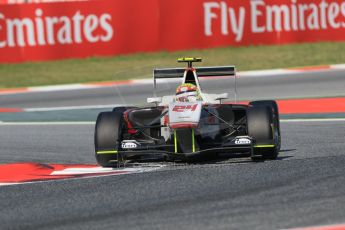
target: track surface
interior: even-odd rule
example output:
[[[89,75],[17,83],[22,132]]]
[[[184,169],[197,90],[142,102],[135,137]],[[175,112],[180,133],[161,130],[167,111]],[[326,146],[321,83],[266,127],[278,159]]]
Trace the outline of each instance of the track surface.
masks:
[[[345,134],[345,121],[303,122],[283,122],[281,126],[283,143],[279,160],[254,163],[246,158],[232,158],[221,161],[193,165],[169,164],[161,170],[147,173],[71,180],[56,181],[0,187],[0,229],[178,229],[272,229],[341,223],[345,222]],[[93,125],[0,125],[1,163],[21,162],[95,164],[93,148]],[[345,96],[345,73],[340,71],[328,71],[330,72],[310,73],[297,76],[248,77],[239,80],[240,99],[289,98]],[[152,94],[150,85],[146,85],[138,89],[124,86],[101,89],[24,94],[1,96],[0,107],[47,107],[127,103],[135,103]],[[221,82],[214,83],[222,91]]]
[[[275,76],[257,77],[239,77],[238,82],[238,94],[240,100],[274,99],[283,98],[332,97],[345,96],[345,70],[330,70],[321,72],[312,72],[295,75],[288,74]],[[153,96],[152,90],[153,88],[152,84],[147,84],[136,87],[125,85],[99,89],[90,89],[56,92],[45,92],[11,95],[0,95],[0,107],[30,108],[45,107],[76,106],[91,105],[124,104],[139,104],[146,103],[146,98]],[[231,84],[224,84],[224,80],[219,80],[215,79],[206,83],[205,89],[213,89],[213,93],[232,92]],[[170,94],[175,91],[177,85],[174,83],[162,86],[167,90],[162,90],[161,94]]]
[[[0,197],[1,209],[0,217],[2,229],[94,229],[98,228],[139,229],[272,229],[323,224],[342,223],[345,219],[345,210],[343,206],[345,202],[345,152],[344,131],[345,122],[310,122],[282,123],[283,146],[280,160],[252,163],[248,159],[234,158],[218,162],[211,162],[199,165],[169,165],[162,170],[148,173],[73,180],[58,181],[1,187]],[[16,161],[32,161],[44,163],[58,162],[65,163],[94,163],[92,141],[93,125],[66,126],[1,126],[0,143],[2,147],[1,162],[6,163]]]

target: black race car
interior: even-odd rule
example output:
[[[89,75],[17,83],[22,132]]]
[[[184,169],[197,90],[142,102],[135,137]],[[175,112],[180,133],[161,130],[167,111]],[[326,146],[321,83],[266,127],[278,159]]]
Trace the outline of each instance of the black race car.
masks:
[[[236,77],[235,66],[207,67],[192,67],[193,62],[201,62],[200,58],[182,58],[178,61],[188,63],[188,67],[184,68],[154,69],[153,78],[155,91],[157,88],[157,80],[176,78],[182,85],[186,85],[184,92],[190,94],[190,86],[198,91],[198,99],[190,101],[181,101],[176,99],[177,95],[148,98],[146,102],[155,104],[149,107],[139,108],[130,106],[116,107],[110,112],[101,112],[98,116],[96,123],[94,140],[95,144],[95,154],[98,164],[104,167],[113,167],[127,160],[138,161],[150,159],[162,159],[172,161],[188,161],[196,159],[200,156],[207,155],[217,156],[217,154],[230,153],[248,153],[253,160],[268,159],[276,159],[280,149],[281,143],[279,115],[277,103],[273,100],[253,101],[248,104],[244,104],[224,102],[229,94],[207,94],[201,88],[199,79],[207,77],[210,82],[213,77]]]

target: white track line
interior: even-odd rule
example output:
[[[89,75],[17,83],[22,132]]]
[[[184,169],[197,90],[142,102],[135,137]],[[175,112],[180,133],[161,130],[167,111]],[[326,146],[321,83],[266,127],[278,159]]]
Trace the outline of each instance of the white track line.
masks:
[[[32,92],[44,92],[59,91],[70,90],[87,89],[99,88],[100,87],[96,86],[81,84],[66,84],[64,85],[56,85],[42,86],[32,87],[28,87],[28,90]]]
[[[324,122],[341,121],[345,121],[345,118],[311,118],[305,119],[301,118],[303,119],[282,119],[279,121],[284,123],[295,122]]]
[[[345,64],[336,64],[334,65],[330,65],[331,69],[345,69]]]
[[[0,186],[12,185],[16,185],[21,183],[0,183]]]
[[[248,77],[264,77],[280,75],[291,74],[301,73],[298,71],[290,70],[288,71],[284,69],[276,69],[272,70],[266,70],[252,71],[248,71],[236,73],[239,78]]]
[[[24,108],[23,111],[26,112],[34,112],[51,111],[59,111],[70,110],[89,109],[95,109],[112,108],[121,106],[125,106],[122,104],[115,104],[109,105],[109,104],[107,105],[95,105],[77,106],[71,106],[55,107],[37,108]],[[127,106],[131,106],[129,105],[124,105]]]
[[[151,167],[145,168],[146,167],[126,168],[124,167],[119,169],[115,168],[105,168],[99,167],[92,169],[84,169],[86,170],[74,169],[76,170],[71,169],[56,171],[50,175],[66,175],[75,174],[79,175],[83,174],[85,175],[81,177],[67,178],[59,179],[43,180],[24,182],[4,183],[0,183],[0,187],[3,186],[8,186],[28,184],[51,183],[57,183],[61,181],[83,180],[93,178],[105,177],[116,176],[124,175],[135,174],[150,172],[154,172],[159,170],[166,166],[161,164],[156,164],[156,166],[155,167]],[[97,170],[100,175],[94,175],[94,174]],[[122,173],[117,173],[122,171],[126,171]],[[105,173],[107,174],[102,174]],[[89,174],[91,175],[86,175]]]
[[[95,122],[93,121],[71,121],[55,122],[8,122],[0,121],[0,126],[14,126],[29,125],[33,126],[38,125],[95,125]]]

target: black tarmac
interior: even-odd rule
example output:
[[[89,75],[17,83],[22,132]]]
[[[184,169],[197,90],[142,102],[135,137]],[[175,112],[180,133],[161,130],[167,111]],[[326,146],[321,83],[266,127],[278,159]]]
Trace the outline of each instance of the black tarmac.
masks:
[[[136,174],[44,182],[0,187],[0,229],[179,229],[282,229],[307,226],[345,223],[345,121],[306,121],[282,122],[282,150],[277,161],[251,162],[249,158],[232,158],[195,164],[183,164],[161,163],[167,165],[158,171]],[[0,129],[0,163],[25,162],[95,164],[93,144],[94,124],[66,125],[53,125],[49,124],[33,125],[22,125],[1,124]],[[239,79],[239,99],[295,98],[312,97],[328,97],[345,96],[345,75],[343,71],[329,71],[292,76],[284,75],[265,77],[250,77]],[[144,85],[138,88],[123,86],[99,89],[24,94],[1,96],[0,107],[18,107],[23,108],[137,103],[152,95],[152,85]],[[220,81],[213,81],[220,93],[225,90]],[[2,115],[1,121],[6,116],[9,121],[13,114]],[[72,116],[82,118],[82,113],[78,112]],[[28,114],[24,113],[20,119],[24,120]],[[45,115],[40,114],[39,119],[43,121]]]

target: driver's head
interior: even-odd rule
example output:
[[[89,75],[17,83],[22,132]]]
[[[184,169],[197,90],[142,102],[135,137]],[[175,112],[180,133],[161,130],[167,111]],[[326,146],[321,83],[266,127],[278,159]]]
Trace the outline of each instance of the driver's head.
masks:
[[[176,92],[175,100],[181,102],[192,102],[196,101],[201,100],[200,94],[198,88],[194,84],[188,83],[184,83],[177,87]]]

